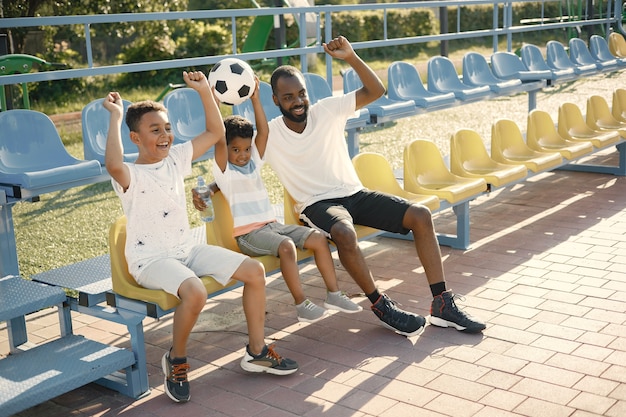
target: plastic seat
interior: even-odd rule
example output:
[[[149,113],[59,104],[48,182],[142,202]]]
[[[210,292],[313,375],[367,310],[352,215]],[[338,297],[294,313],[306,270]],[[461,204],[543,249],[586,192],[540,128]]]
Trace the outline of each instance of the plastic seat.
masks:
[[[259,86],[261,103],[262,105],[268,121],[280,116],[282,116],[280,110],[273,101],[273,94],[271,86],[268,82],[261,81]],[[233,114],[243,116],[254,124],[255,124],[255,119],[252,104],[250,100],[245,100],[243,103],[233,106]]]
[[[370,123],[375,124],[410,116],[415,114],[417,110],[415,104],[412,100],[404,100],[402,101],[390,99],[388,96],[384,95],[373,102],[365,106],[370,115]],[[363,85],[356,71],[351,68],[343,72],[343,89],[344,93],[354,91],[362,87]]]
[[[612,32],[608,38],[608,43],[609,49],[612,55],[619,58],[626,58],[626,39],[621,34],[616,32]]]
[[[613,91],[612,100],[612,104],[611,111],[616,120],[626,122],[626,89],[617,89]]]
[[[526,83],[533,82],[537,83],[552,79],[552,72],[548,69],[541,70],[537,69],[531,69],[526,66],[518,56],[510,52],[499,51],[491,55],[491,69],[496,77],[504,79],[519,79]]]
[[[494,93],[501,94],[509,94],[522,91],[522,81],[519,79],[510,79],[506,80],[495,77],[491,70],[487,61],[483,55],[475,52],[469,52],[464,55],[462,63],[463,82],[468,85],[477,87],[487,85]]]
[[[626,57],[617,57],[612,54],[606,39],[599,35],[591,35],[589,42],[589,47],[591,55],[598,61],[603,61],[608,62],[612,60],[616,61],[619,67],[626,66]]]
[[[320,75],[313,73],[304,73],[303,75],[306,83],[307,93],[311,105],[324,98],[332,96],[332,91],[326,80]],[[348,119],[346,123],[346,130],[354,129],[364,127],[369,122],[370,118],[368,109],[362,108],[357,111],[357,115]]]
[[[441,199],[447,201],[451,204],[466,200],[479,195],[487,191],[487,182],[482,178],[468,178],[455,175],[449,171],[436,144],[427,140],[414,140],[405,147],[403,155],[404,163],[404,187],[407,191],[419,194],[435,195]]]
[[[109,243],[111,267],[112,288],[115,293],[124,297],[145,302],[157,304],[163,310],[168,311],[176,307],[181,302],[178,298],[162,290],[147,289],[138,285],[133,277],[128,271],[128,267],[125,256],[126,228],[126,217],[121,215],[112,225],[109,231]],[[208,294],[219,292],[231,287],[239,286],[241,283],[235,280],[231,280],[224,287],[209,276],[201,277]]]
[[[211,196],[214,212],[214,220],[206,223],[207,243],[223,247],[236,252],[241,252],[239,247],[233,235],[234,223],[230,207],[222,192],[218,191]],[[278,257],[270,255],[253,257],[264,265],[266,273],[280,268],[280,261]],[[313,256],[313,252],[309,250],[297,250],[297,257],[299,261]]]
[[[558,132],[554,122],[549,113],[542,110],[535,109],[530,112],[528,116],[526,144],[532,149],[542,152],[559,152],[564,159],[572,160],[593,152],[593,146],[591,142],[576,142],[565,139]]]
[[[52,120],[45,114],[37,111],[24,109],[15,109],[0,112],[0,184],[12,185],[29,190],[41,190],[47,188],[54,190],[64,189],[88,178],[100,176],[103,172],[100,163],[95,160],[79,160],[68,153]],[[15,192],[14,197],[21,197],[21,192]]]
[[[384,156],[380,154],[372,152],[363,152],[353,157],[352,162],[361,181],[366,188],[397,196],[418,204],[426,206],[432,211],[439,209],[439,198],[434,195],[428,195],[413,193],[402,188],[395,176],[392,167]]]
[[[575,103],[564,103],[559,106],[558,117],[558,131],[561,136],[572,141],[588,141],[592,143],[595,148],[603,148],[609,145],[619,142],[621,135],[617,132],[606,132],[595,130],[588,126],[580,109]]]
[[[573,68],[565,68],[561,69],[551,68],[547,64],[539,47],[532,44],[524,44],[520,50],[522,62],[531,70],[538,71],[550,71],[551,75],[551,80],[555,82],[562,82],[576,79],[578,77]]]
[[[587,99],[587,106],[586,121],[587,125],[593,129],[603,131],[617,131],[622,137],[626,137],[626,122],[618,120],[613,116],[606,100],[602,96],[594,95]]]
[[[460,80],[453,63],[449,58],[442,56],[435,56],[428,59],[428,90],[432,92],[441,93],[454,93],[456,98],[463,101],[470,101],[483,99],[491,95],[491,89],[487,86],[475,87],[465,84]]]
[[[451,172],[462,177],[477,178],[483,178],[488,184],[490,189],[494,187],[502,187],[519,181],[525,178],[528,170],[525,166],[505,164],[494,161],[488,154],[482,139],[478,133],[470,129],[459,129],[451,136],[450,149],[450,158]]]
[[[535,173],[548,170],[556,167],[562,164],[563,159],[560,153],[556,152],[539,152],[528,147],[518,126],[514,121],[507,119],[499,119],[492,125],[491,142],[491,157],[498,162],[510,164],[525,165],[527,169]]]
[[[163,104],[167,109],[169,118],[174,136],[174,143],[183,143],[191,140],[206,130],[206,122],[204,112],[204,108],[199,94],[194,89],[187,87],[175,89],[167,93],[163,99]],[[207,152],[195,160],[205,160],[213,157],[214,149],[212,146]]]
[[[579,38],[571,38],[569,41],[569,51],[570,59],[576,64],[581,66],[590,65],[596,65],[597,69],[601,71],[611,71],[618,68],[618,63],[615,58],[605,61],[599,60],[593,57],[585,42]]]
[[[454,93],[434,93],[426,89],[415,66],[406,62],[396,61],[391,63],[388,69],[388,97],[395,100],[412,100],[417,107],[429,109],[448,106],[454,104],[456,100]]]
[[[91,102],[84,107],[81,114],[83,145],[85,159],[96,160],[102,165],[104,165],[104,158],[110,118],[110,112],[103,107],[103,99],[98,99]],[[129,162],[134,162],[138,155],[137,145],[130,140],[130,131],[126,123],[122,122],[121,130],[122,142],[124,150],[124,161]],[[124,116],[131,102],[123,99],[124,111]]]
[[[595,64],[579,65],[572,61],[567,53],[563,44],[557,41],[552,40],[547,42],[546,46],[547,54],[546,61],[549,67],[556,69],[563,69],[572,68],[578,76],[586,76],[594,74],[598,72],[598,68]]]

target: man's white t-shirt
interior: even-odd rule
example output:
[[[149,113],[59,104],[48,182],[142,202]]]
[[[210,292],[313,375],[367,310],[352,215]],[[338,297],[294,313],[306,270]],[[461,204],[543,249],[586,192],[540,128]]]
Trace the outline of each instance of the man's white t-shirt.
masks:
[[[154,260],[169,258],[185,259],[195,243],[190,231],[186,205],[184,178],[191,174],[191,163],[193,151],[192,143],[190,141],[172,147],[167,158],[155,164],[140,164],[126,163],[130,171],[130,186],[125,192],[116,181],[112,180],[113,188],[120,199],[127,221],[125,254],[129,267],[129,271],[134,277],[138,277],[142,270]]]
[[[280,181],[297,203],[296,211],[300,212],[309,205],[322,200],[349,196],[364,188],[356,173],[350,158],[345,138],[345,125],[348,118],[354,115],[356,104],[356,93],[352,92],[345,95],[325,98],[310,107],[306,127],[302,133],[297,133],[289,129],[285,124],[282,117],[278,117],[269,122],[269,136],[264,158],[276,173]]]

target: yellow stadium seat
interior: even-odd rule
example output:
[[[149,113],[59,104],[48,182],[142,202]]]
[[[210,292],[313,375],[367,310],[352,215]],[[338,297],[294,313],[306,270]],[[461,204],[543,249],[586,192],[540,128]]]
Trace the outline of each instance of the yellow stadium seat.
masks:
[[[508,164],[524,165],[530,170],[535,173],[551,169],[561,165],[563,161],[561,154],[557,152],[539,152],[528,147],[518,126],[514,121],[506,119],[499,119],[492,125],[491,144],[491,156],[495,161]]]
[[[558,131],[561,136],[572,141],[588,141],[592,143],[595,148],[603,148],[620,141],[620,134],[614,131],[610,132],[594,130],[586,123],[583,115],[579,107],[573,103],[564,103],[559,106],[558,119]]]
[[[126,217],[121,215],[112,225],[109,232],[109,239],[111,268],[112,288],[115,293],[124,297],[149,303],[157,304],[163,310],[170,310],[176,307],[180,302],[178,298],[161,290],[157,290],[147,289],[138,285],[135,280],[128,271],[128,267],[125,256],[126,226]],[[232,280],[223,286],[209,276],[201,277],[208,294],[223,291],[225,288],[239,286],[238,281]]]
[[[617,89],[613,92],[612,103],[612,114],[617,121],[626,122],[626,89]]]
[[[609,36],[608,43],[610,52],[615,56],[621,58],[626,57],[626,40],[621,34],[616,32],[612,32]]]
[[[493,160],[488,154],[482,139],[478,133],[470,129],[459,129],[451,136],[450,157],[451,172],[462,177],[477,178],[483,178],[490,187],[502,187],[523,179],[527,176],[527,167],[520,165],[513,165],[500,163]]]
[[[535,109],[530,112],[528,116],[526,144],[532,149],[542,152],[559,152],[564,159],[572,160],[591,153],[593,149],[592,143],[587,141],[580,141],[576,142],[565,139],[558,132],[550,114],[542,110]]]
[[[461,177],[451,173],[447,167],[439,150],[434,142],[426,140],[414,140],[404,148],[404,188],[411,193],[434,195],[453,204],[467,199],[487,191],[487,185],[485,180],[481,178],[469,178]]]
[[[620,121],[613,116],[606,100],[602,96],[594,95],[588,98],[587,103],[586,123],[593,129],[601,131],[617,131],[622,137],[626,137],[626,122]]]
[[[206,223],[207,244],[210,244],[224,247],[233,251],[240,252],[239,247],[233,235],[234,223],[230,207],[222,192],[217,190],[211,197],[213,203],[214,215],[213,221]],[[266,273],[280,268],[280,262],[278,257],[271,255],[262,255],[264,256],[253,257],[264,265]],[[313,256],[313,252],[309,250],[304,251],[298,250],[297,253],[298,261]]]

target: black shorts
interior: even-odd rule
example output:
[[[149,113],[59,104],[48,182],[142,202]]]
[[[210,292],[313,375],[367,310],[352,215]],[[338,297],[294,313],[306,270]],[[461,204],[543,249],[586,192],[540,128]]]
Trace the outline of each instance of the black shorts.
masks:
[[[341,220],[347,220],[354,224],[372,227],[377,229],[395,233],[407,234],[410,230],[403,227],[403,218],[411,203],[403,198],[375,191],[365,189],[347,197],[323,200],[315,203],[305,208],[300,217],[306,224],[323,232],[328,236],[333,225]]]

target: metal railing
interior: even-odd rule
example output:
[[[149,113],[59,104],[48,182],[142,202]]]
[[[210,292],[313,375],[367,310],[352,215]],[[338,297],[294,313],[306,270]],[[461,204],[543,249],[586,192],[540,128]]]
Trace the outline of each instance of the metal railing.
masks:
[[[91,28],[95,25],[128,22],[212,19],[225,19],[231,22],[232,53],[245,60],[250,60],[296,56],[300,58],[301,71],[308,71],[306,55],[323,53],[322,42],[331,39],[333,31],[333,15],[342,12],[365,11],[379,11],[383,13],[382,28],[383,38],[351,43],[356,50],[433,42],[443,42],[452,40],[492,36],[494,52],[498,50],[498,39],[505,35],[507,42],[507,50],[511,50],[514,35],[532,31],[599,25],[604,26],[607,34],[612,26],[622,30],[622,0],[607,1],[604,17],[595,19],[553,21],[549,19],[540,19],[537,25],[513,25],[513,5],[523,3],[541,3],[543,16],[543,5],[555,0],[447,0],[412,2],[333,6],[322,6],[199,11],[66,16],[0,19],[0,29],[72,25],[80,25],[84,27],[87,67],[34,73],[6,75],[0,76],[0,86],[4,85],[87,77],[143,71],[211,65],[229,55],[220,55],[125,64],[97,66],[93,59]],[[241,29],[237,18],[267,15],[279,16],[288,14],[297,16],[299,32],[299,47],[244,53],[238,53],[237,35]],[[387,14],[393,10],[418,10],[437,9],[442,10],[457,7],[457,28],[449,28],[448,33],[389,38]],[[465,7],[478,5],[492,7],[493,22],[491,29],[461,31],[460,25]],[[315,43],[306,34],[306,14],[315,15],[316,27]],[[327,81],[332,82],[332,58],[326,55],[325,61]],[[502,10],[502,19],[498,16]],[[585,10],[585,17],[590,14]]]

